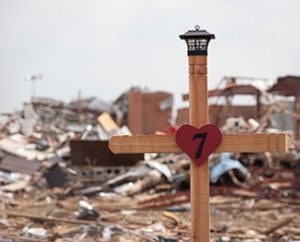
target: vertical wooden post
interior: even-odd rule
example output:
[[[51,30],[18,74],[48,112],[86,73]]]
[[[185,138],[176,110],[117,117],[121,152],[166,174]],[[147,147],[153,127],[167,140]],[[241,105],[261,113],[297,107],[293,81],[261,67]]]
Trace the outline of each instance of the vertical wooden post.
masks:
[[[208,162],[207,162],[198,167],[194,162],[190,161],[191,169],[191,195],[192,217],[192,242],[209,242],[209,215],[210,211],[209,204],[209,177]],[[207,70],[207,55],[198,55],[196,56],[189,56],[189,96],[190,110],[189,114],[190,124],[196,127],[200,127],[208,123],[208,105]]]
[[[82,106],[81,90],[79,88],[78,93],[77,108],[77,120],[79,124],[82,124],[83,123],[83,119]]]
[[[214,34],[209,33],[205,30],[200,30],[200,26],[196,25],[195,30],[191,30],[179,36],[180,38],[185,40],[188,46],[189,66],[189,91],[190,111],[189,116],[191,125],[199,128],[208,123],[209,119],[208,112],[207,61],[207,48],[210,40],[215,38]],[[207,161],[198,166],[192,161],[190,162],[191,170],[190,174],[191,180],[192,227],[191,242],[210,242],[210,218],[209,195],[209,169]],[[274,151],[286,151],[290,146],[290,141],[287,135],[261,134],[248,134],[242,135],[224,134],[222,144],[216,151],[219,152],[251,152]],[[110,149],[116,153],[136,153],[147,152],[151,153],[162,152],[180,152],[180,148],[176,145],[177,137],[166,135],[156,136],[158,135],[147,135],[149,136],[117,137],[113,137],[109,143]],[[258,145],[256,141],[260,141]]]

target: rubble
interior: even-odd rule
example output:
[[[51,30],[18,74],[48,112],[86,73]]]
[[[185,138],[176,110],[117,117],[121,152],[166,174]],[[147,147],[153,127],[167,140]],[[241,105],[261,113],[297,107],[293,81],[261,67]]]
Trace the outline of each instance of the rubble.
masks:
[[[108,148],[108,139],[115,135],[131,135],[128,125],[128,98],[131,94],[127,91],[114,102],[105,102],[95,98],[77,100],[68,104],[51,99],[37,98],[31,103],[25,103],[23,111],[5,115],[0,124],[0,241],[159,241],[163,242],[190,241],[190,188],[189,160],[185,154],[159,154],[113,155]],[[257,154],[215,154],[210,157],[211,205],[211,236],[213,241],[295,241],[300,240],[298,208],[300,195],[299,147],[296,142],[290,153],[284,155],[267,153]],[[224,120],[223,132],[270,132],[274,129],[271,123],[274,112],[282,109],[282,104],[274,104],[260,119],[239,117],[230,117]],[[172,97],[164,93],[157,100],[157,107],[166,117],[172,105]],[[176,126],[170,126],[154,132],[172,134],[176,133]],[[135,95],[141,90],[134,89]]]

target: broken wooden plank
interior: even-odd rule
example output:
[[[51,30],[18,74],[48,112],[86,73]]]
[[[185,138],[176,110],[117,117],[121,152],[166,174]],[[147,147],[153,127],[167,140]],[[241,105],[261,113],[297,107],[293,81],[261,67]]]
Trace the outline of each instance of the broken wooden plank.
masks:
[[[292,219],[294,218],[286,218],[280,221],[270,228],[263,232],[263,233],[267,235],[274,232],[278,229],[287,225],[294,220]]]
[[[30,179],[29,180],[26,176],[26,179],[24,179],[17,181],[13,183],[2,186],[0,186],[0,191],[13,192],[19,191],[24,189],[29,185]]]
[[[6,239],[4,240],[0,240],[1,241],[14,241],[31,242],[46,242],[50,241],[48,239],[32,238],[22,236],[18,236],[3,234],[3,236],[0,232],[0,239]]]
[[[163,216],[168,218],[175,222],[175,224],[176,226],[181,223],[181,220],[173,213],[168,211],[164,211],[163,214]]]
[[[101,126],[105,131],[105,132],[109,133],[120,128],[118,126],[115,122],[110,115],[106,112],[105,112],[103,113],[102,114],[98,116],[97,120]]]
[[[267,152],[265,151],[274,152],[287,152],[291,145],[291,139],[288,135],[284,134],[258,134],[248,133],[246,134],[223,134],[222,141],[221,145],[217,148],[216,152],[243,152],[250,153]],[[135,136],[118,136],[112,137],[109,143],[109,147],[115,154],[122,153],[162,153],[166,152],[181,153],[181,149],[177,146],[174,135],[137,135]]]
[[[100,222],[96,221],[80,220],[69,219],[59,218],[46,217],[34,215],[25,214],[12,212],[4,212],[5,215],[9,217],[21,217],[33,220],[39,220],[47,222],[57,222],[75,224],[97,224]]]
[[[62,236],[67,236],[71,234],[73,234],[78,232],[83,228],[80,226],[73,227],[68,226],[64,226],[58,225],[60,226],[57,226],[53,228],[53,232],[59,236],[64,237]]]

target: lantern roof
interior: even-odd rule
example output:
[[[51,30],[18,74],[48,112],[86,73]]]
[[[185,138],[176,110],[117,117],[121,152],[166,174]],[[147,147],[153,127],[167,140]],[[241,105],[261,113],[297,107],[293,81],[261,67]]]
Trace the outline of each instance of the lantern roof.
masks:
[[[201,37],[209,39],[215,39],[215,35],[210,33],[205,30],[200,30],[200,29],[199,25],[196,25],[195,28],[195,30],[190,30],[187,32],[179,36],[181,40],[182,39],[187,39],[200,37],[201,39]]]

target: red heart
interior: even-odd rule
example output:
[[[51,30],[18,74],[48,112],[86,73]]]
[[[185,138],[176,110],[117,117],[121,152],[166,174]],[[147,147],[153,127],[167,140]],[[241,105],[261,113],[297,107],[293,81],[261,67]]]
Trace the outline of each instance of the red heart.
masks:
[[[217,126],[211,124],[205,125],[198,129],[190,125],[187,124],[182,126],[177,130],[176,135],[176,142],[179,147],[199,166],[205,162],[210,154],[214,152],[220,144],[222,140],[222,134],[220,130]]]

